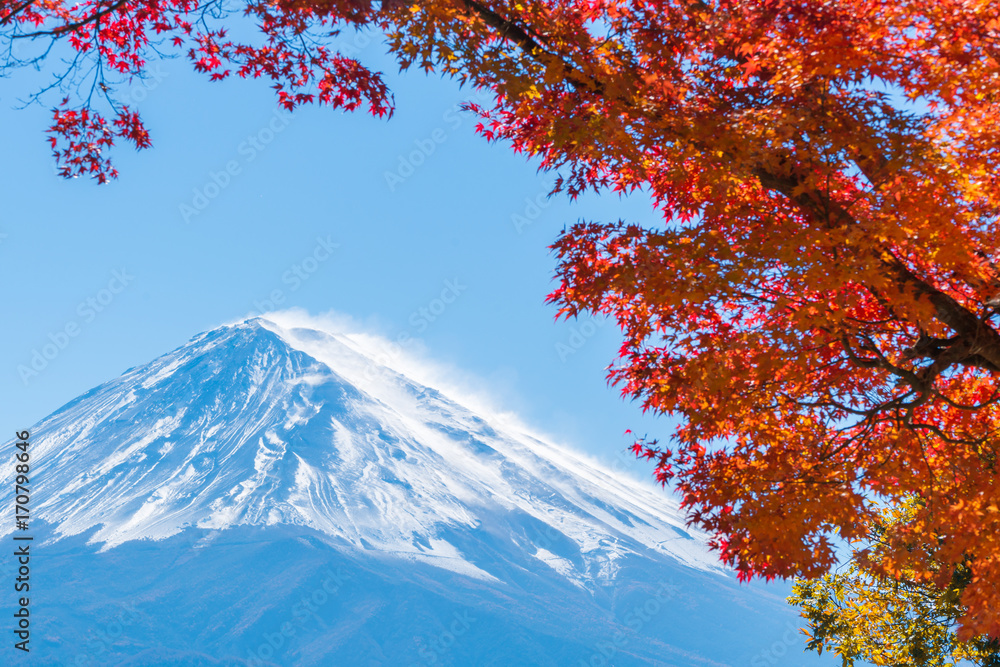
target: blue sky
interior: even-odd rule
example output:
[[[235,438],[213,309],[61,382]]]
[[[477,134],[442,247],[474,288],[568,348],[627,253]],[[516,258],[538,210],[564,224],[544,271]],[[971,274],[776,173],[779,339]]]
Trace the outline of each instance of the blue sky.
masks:
[[[299,308],[316,315],[332,311],[392,340],[408,334],[427,358],[461,371],[458,379],[553,440],[593,456],[621,472],[651,480],[652,467],[627,453],[626,429],[663,438],[671,428],[666,418],[645,415],[606,384],[605,373],[621,341],[613,323],[555,321],[556,309],[543,301],[554,286],[555,259],[548,249],[563,227],[580,219],[655,223],[658,217],[645,197],[586,196],[573,203],[563,196],[546,199],[554,178],[502,145],[489,145],[474,133],[475,118],[456,109],[470,95],[452,82],[415,72],[398,76],[376,41],[361,50],[364,60],[382,66],[396,97],[397,111],[389,121],[317,107],[300,108],[289,119],[279,112],[267,82],[234,80],[211,84],[180,58],[153,64],[151,77],[124,93],[141,110],[154,145],[142,154],[121,146],[114,156],[122,176],[105,187],[84,179],[68,181],[57,177],[44,132],[51,119],[48,107],[14,108],[39,82],[33,74],[5,81],[0,95],[0,181],[5,197],[0,213],[0,257],[6,277],[0,288],[5,321],[0,330],[0,424],[10,432],[27,427],[87,390],[179,346],[198,333],[272,307]],[[35,376],[18,373],[48,346],[55,354]],[[767,586],[777,596],[788,593],[788,583]]]
[[[152,134],[154,148],[138,154],[124,145],[114,153],[121,177],[107,186],[58,178],[43,132],[49,121],[48,107],[13,108],[39,81],[29,74],[6,81],[0,97],[0,144],[6,157],[0,165],[5,201],[0,220],[0,256],[4,265],[0,419],[8,430],[29,425],[91,387],[184,343],[193,335],[277,303],[318,314],[333,310],[393,339],[404,334],[416,337],[428,356],[472,375],[498,404],[554,438],[645,477],[649,468],[624,457],[625,429],[664,435],[669,423],[646,416],[605,385],[605,371],[620,341],[614,325],[554,321],[555,308],[545,304],[556,262],[548,249],[562,227],[579,219],[651,221],[657,217],[644,197],[545,198],[553,179],[503,145],[490,145],[474,134],[475,119],[456,107],[473,93],[418,71],[397,76],[378,42],[348,37],[365,61],[384,66],[398,106],[392,120],[305,106],[289,117],[277,111],[273,92],[264,81],[208,82],[181,59],[155,62],[149,79],[127,88],[122,97],[139,108]],[[54,355],[36,375],[22,372],[46,346]]]

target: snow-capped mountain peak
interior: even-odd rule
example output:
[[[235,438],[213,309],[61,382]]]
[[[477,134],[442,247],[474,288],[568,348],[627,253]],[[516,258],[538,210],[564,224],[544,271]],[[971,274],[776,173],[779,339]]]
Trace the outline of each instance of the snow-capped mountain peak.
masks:
[[[522,550],[579,586],[613,577],[617,560],[626,555],[668,555],[698,570],[715,568],[715,559],[686,529],[675,502],[665,494],[634,483],[529,434],[477,414],[439,392],[375,362],[351,337],[308,328],[285,328],[268,319],[256,318],[198,335],[186,345],[93,390],[54,413],[36,428],[39,487],[45,499],[36,511],[66,536],[100,526],[90,539],[108,549],[134,539],[164,539],[189,527],[222,529],[242,525],[302,525],[317,530],[345,548],[392,554],[487,580],[496,580],[485,558],[471,545],[484,543],[503,550]]]
[[[446,387],[435,389],[421,364],[389,354],[370,336],[333,330],[323,322],[278,314],[220,327],[77,398],[32,427],[32,554],[40,558],[31,580],[40,650],[27,664],[311,666],[348,665],[619,665],[802,665],[801,655],[761,653],[796,637],[793,614],[776,595],[739,584],[704,546],[704,537],[687,530],[675,501],[656,487],[619,476]],[[94,642],[101,628],[123,632],[117,639]]]

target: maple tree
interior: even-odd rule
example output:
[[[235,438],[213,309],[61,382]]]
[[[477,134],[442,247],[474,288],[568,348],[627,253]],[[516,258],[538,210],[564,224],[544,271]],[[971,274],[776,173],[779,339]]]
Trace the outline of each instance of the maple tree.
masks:
[[[971,577],[969,562],[951,570],[951,580],[943,590],[920,579],[919,573],[904,570],[891,576],[877,575],[861,564],[879,559],[884,545],[882,538],[890,528],[909,521],[919,504],[919,499],[913,496],[897,506],[882,510],[880,519],[871,525],[865,552],[836,571],[818,579],[796,582],[788,602],[801,608],[803,617],[809,622],[807,648],[821,653],[825,649],[834,650],[846,667],[853,667],[859,659],[871,664],[898,667],[953,667],[960,664],[994,667],[1000,666],[1000,640],[981,635],[959,641],[955,631],[955,623],[965,612],[960,603],[961,596]],[[929,556],[932,567],[940,567],[930,549]]]
[[[560,284],[550,297],[566,317],[594,311],[616,319],[624,333],[620,359],[609,378],[648,410],[680,418],[667,442],[639,440],[634,451],[655,463],[658,478],[679,488],[691,521],[714,535],[713,544],[742,577],[821,576],[835,560],[834,539],[863,540],[878,520],[878,505],[918,495],[922,502],[905,521],[891,524],[866,571],[883,576],[902,573],[945,591],[960,567],[970,569],[961,597],[960,639],[1000,633],[1000,490],[995,467],[1000,408],[1000,278],[995,262],[1000,191],[1000,21],[995,3],[984,0],[518,0],[255,0],[241,4],[196,0],[0,0],[0,33],[11,42],[53,40],[74,53],[73,71],[85,73],[54,113],[51,141],[64,175],[114,176],[105,154],[117,138],[145,148],[150,139],[135,111],[115,101],[115,80],[138,76],[157,49],[179,49],[213,80],[234,76],[269,78],[285,108],[312,102],[388,116],[394,102],[379,73],[337,52],[330,38],[344,27],[374,26],[402,67],[437,71],[494,94],[493,105],[469,105],[481,117],[478,132],[561,173],[556,189],[575,196],[584,191],[645,192],[663,215],[658,225],[582,222],[564,231],[555,244]],[[228,27],[249,19],[259,26],[257,43],[232,39]]]

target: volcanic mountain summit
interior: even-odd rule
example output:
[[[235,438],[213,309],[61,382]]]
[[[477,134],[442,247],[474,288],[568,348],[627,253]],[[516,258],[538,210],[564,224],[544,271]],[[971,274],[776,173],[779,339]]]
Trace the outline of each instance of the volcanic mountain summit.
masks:
[[[797,644],[777,656],[768,648],[787,635],[792,613],[761,588],[740,587],[707,550],[703,536],[688,530],[675,501],[651,485],[637,484],[494,415],[485,415],[384,365],[354,336],[255,318],[198,335],[187,344],[86,393],[32,427],[35,521],[39,523],[38,646],[30,664],[426,665],[736,665],[767,655],[762,665],[804,663]],[[122,629],[117,636],[95,642],[94,622]]]

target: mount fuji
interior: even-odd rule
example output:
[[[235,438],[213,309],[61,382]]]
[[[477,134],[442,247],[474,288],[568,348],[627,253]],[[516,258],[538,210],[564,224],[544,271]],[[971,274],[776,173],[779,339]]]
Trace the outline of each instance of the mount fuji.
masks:
[[[740,585],[705,547],[705,536],[688,528],[675,500],[652,484],[636,482],[538,436],[512,419],[471,407],[471,402],[415,381],[362,336],[311,328],[277,314],[221,327],[78,397],[32,427],[32,650],[29,658],[5,646],[5,662],[36,665],[293,665],[313,666],[502,665],[745,665],[761,667],[828,663],[803,652],[797,617],[769,587]],[[13,479],[13,463],[3,463],[4,479]]]

